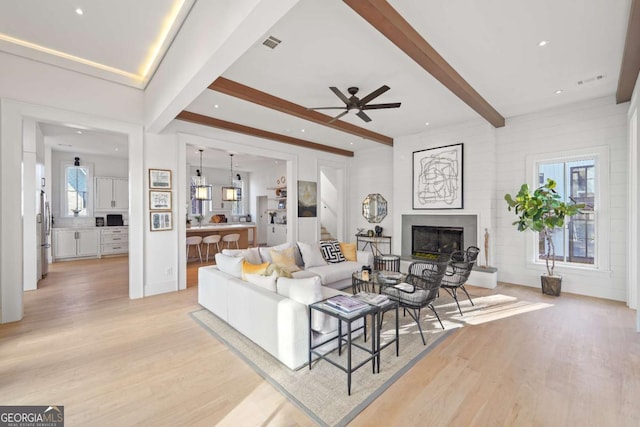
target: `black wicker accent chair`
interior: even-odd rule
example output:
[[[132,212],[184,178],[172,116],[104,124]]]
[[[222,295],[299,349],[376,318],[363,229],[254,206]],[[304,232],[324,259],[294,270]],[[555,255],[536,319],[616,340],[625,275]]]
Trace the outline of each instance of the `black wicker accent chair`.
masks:
[[[457,296],[457,290],[461,288],[473,306],[474,304],[464,285],[465,285],[468,279],[480,251],[478,247],[471,246],[464,251],[456,251],[452,253],[448,268],[442,280],[441,287],[447,291],[452,296],[456,303],[460,314],[463,315]]]
[[[447,268],[448,260],[426,260],[412,263],[409,267],[408,274],[402,283],[392,286],[387,286],[382,289],[382,293],[386,295],[393,300],[398,301],[400,307],[407,310],[416,323],[419,329],[424,346],[426,343],[420,323],[420,309],[427,307],[431,309],[440,323],[443,329],[445,329],[433,305],[433,301],[437,298],[441,282]]]

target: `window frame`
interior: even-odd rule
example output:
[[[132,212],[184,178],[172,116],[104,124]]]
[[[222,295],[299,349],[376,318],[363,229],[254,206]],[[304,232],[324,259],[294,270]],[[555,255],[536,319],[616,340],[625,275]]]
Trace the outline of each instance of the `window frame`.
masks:
[[[609,149],[605,146],[600,146],[574,150],[533,155],[527,156],[526,162],[527,182],[531,189],[539,187],[539,164],[564,163],[581,160],[591,159],[595,160],[595,190],[594,194],[595,206],[595,224],[594,264],[587,264],[556,261],[556,270],[561,273],[563,271],[595,271],[610,272],[610,232],[611,228],[610,219],[610,182]],[[526,239],[526,250],[527,268],[538,270],[545,267],[545,259],[538,259],[538,246],[539,242],[537,233],[528,232]]]
[[[60,203],[59,215],[63,218],[90,218],[94,216],[94,202],[95,190],[94,181],[93,164],[85,162],[79,165],[87,169],[87,192],[86,215],[82,215],[74,216],[73,214],[69,215],[67,211],[68,202],[67,179],[67,168],[76,166],[70,161],[61,161],[60,186]]]

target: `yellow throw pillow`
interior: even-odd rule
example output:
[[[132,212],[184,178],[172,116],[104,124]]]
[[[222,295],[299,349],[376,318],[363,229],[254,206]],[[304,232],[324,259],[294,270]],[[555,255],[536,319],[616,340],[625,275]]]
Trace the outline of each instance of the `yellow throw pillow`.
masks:
[[[299,271],[301,269],[296,265],[294,252],[294,248],[290,247],[281,251],[270,250],[269,252],[271,257],[272,263],[278,266],[291,272]]]
[[[243,259],[242,266],[242,279],[246,281],[246,274],[253,274],[264,275],[269,265],[269,263],[258,264],[254,264],[250,263]]]
[[[357,261],[356,247],[356,243],[346,243],[340,242],[340,249],[344,256],[347,261]]]

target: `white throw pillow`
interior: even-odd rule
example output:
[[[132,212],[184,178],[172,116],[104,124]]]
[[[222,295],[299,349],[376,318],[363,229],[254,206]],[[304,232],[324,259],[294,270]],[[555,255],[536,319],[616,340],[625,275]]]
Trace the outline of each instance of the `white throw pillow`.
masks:
[[[235,257],[242,257],[250,263],[255,264],[259,264],[263,263],[258,248],[250,248],[246,249],[222,249],[222,254]],[[268,262],[267,260],[263,262]]]
[[[281,251],[291,247],[291,246],[288,242],[282,244],[270,247],[259,247],[259,253],[262,261],[260,262],[267,262],[271,263],[272,261],[270,254],[270,250]]]
[[[320,277],[316,276],[302,279],[294,279],[281,277],[277,279],[277,293],[281,295],[308,306],[323,299]],[[325,333],[336,329],[337,322],[331,322],[331,317],[314,309],[312,313],[312,329],[317,332]]]
[[[267,276],[256,274],[249,274],[245,275],[246,281],[273,292],[276,292],[277,288],[276,283],[278,276],[275,271],[271,276]]]
[[[238,278],[242,278],[242,265],[244,258],[240,256],[236,257],[225,255],[220,253],[216,253],[215,256],[216,264],[219,270],[232,276]]]
[[[305,268],[320,266],[328,265],[322,254],[318,243],[313,244],[309,244],[301,242],[297,242],[299,248],[301,253]]]

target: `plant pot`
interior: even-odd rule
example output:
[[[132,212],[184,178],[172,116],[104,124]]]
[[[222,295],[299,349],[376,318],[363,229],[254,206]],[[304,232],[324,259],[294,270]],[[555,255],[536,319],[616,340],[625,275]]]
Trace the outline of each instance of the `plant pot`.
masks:
[[[560,296],[562,280],[562,276],[552,276],[542,275],[541,278],[542,293],[546,295],[556,296]]]

